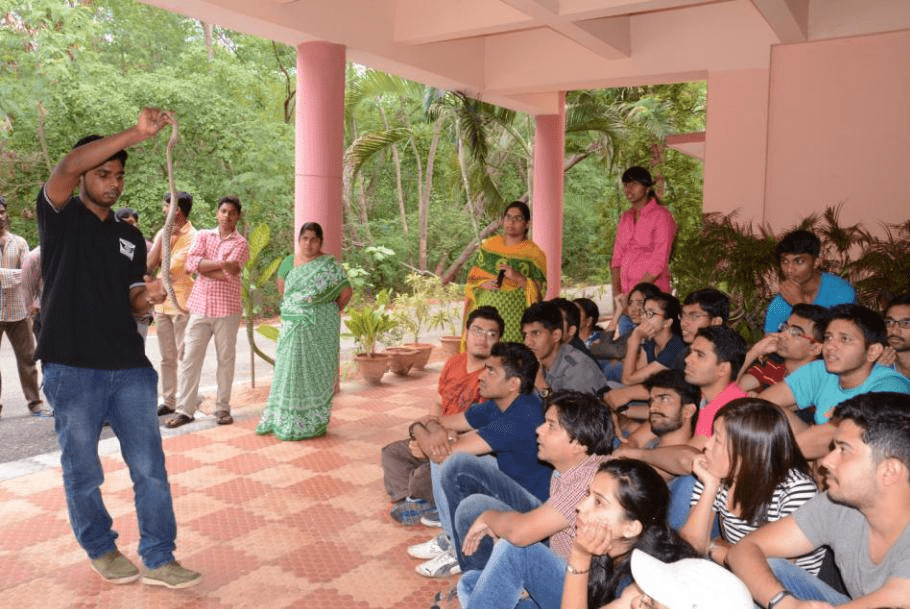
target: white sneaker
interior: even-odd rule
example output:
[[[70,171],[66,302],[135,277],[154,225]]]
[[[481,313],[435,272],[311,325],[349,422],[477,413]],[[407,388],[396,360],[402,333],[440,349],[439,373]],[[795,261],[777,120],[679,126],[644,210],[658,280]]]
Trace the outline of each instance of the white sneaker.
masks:
[[[408,555],[414,558],[425,560],[433,559],[450,551],[451,547],[451,543],[444,532],[428,541],[408,547],[407,551]]]
[[[461,569],[457,559],[454,553],[446,552],[417,566],[415,570],[419,574],[425,577],[432,578],[446,578],[461,573]]]

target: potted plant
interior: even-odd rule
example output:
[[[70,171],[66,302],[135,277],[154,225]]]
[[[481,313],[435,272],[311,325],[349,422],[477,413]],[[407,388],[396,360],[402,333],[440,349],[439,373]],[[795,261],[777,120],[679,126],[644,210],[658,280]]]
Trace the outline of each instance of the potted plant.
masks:
[[[439,308],[431,317],[431,327],[443,328],[448,333],[440,338],[444,354],[447,358],[458,353],[462,339],[461,332],[463,312],[461,304],[462,288],[457,284],[451,283],[444,286],[440,285],[436,291],[440,301]]]
[[[423,370],[428,362],[433,348],[432,344],[421,342],[421,332],[430,325],[430,302],[438,292],[440,285],[438,276],[432,275],[426,275],[418,273],[412,273],[405,279],[411,289],[411,293],[402,293],[395,297],[395,309],[393,314],[396,320],[407,334],[413,337],[413,342],[404,343],[403,347],[418,350],[413,365],[416,370]]]
[[[354,337],[360,351],[354,357],[358,369],[362,377],[371,383],[379,384],[389,365],[389,354],[377,353],[375,349],[377,340],[396,326],[388,310],[389,293],[385,289],[379,293],[374,303],[365,303],[349,309],[345,324],[350,333]]]

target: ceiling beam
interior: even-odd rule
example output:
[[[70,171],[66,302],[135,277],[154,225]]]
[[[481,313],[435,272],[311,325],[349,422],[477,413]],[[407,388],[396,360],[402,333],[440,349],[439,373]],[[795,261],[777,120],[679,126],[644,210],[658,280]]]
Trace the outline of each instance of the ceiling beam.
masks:
[[[808,40],[808,34],[809,8],[810,0],[750,0],[768,24],[782,43],[791,43],[804,42]]]

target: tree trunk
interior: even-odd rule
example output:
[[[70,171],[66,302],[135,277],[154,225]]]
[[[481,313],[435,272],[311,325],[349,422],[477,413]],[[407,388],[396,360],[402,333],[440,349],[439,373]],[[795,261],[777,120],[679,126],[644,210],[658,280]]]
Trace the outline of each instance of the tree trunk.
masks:
[[[206,48],[209,61],[213,60],[214,53],[213,42],[213,24],[205,22],[202,22],[202,26],[204,34],[204,43]]]
[[[396,192],[398,196],[399,212],[405,241],[407,242],[409,233],[407,219],[404,193],[402,184],[401,167],[401,162],[398,150],[396,144],[392,144],[391,147],[393,162],[395,168],[396,188]],[[389,124],[385,112],[380,103],[378,106],[383,122],[385,129],[389,130]]]
[[[433,135],[428,153],[425,177],[425,184],[420,198],[419,215],[419,268],[422,272],[427,270],[427,249],[428,227],[428,212],[430,196],[432,191],[433,175],[433,168],[435,156],[443,125],[443,118],[441,115],[434,123]]]
[[[296,90],[292,88],[292,79],[287,69],[282,63],[277,43],[273,41],[272,44],[274,54],[278,65],[285,78],[285,99],[283,103],[284,111],[284,120],[285,124],[290,124],[294,114],[294,99],[296,94]]]

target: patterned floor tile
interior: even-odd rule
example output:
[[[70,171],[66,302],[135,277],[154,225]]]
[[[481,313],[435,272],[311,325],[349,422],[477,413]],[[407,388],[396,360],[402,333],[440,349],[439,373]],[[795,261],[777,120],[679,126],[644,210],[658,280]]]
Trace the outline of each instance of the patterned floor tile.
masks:
[[[447,593],[454,581],[425,580],[412,571],[417,562],[405,556],[406,546],[428,539],[436,530],[401,526],[388,517],[389,503],[382,484],[379,457],[382,445],[404,437],[409,421],[424,414],[436,391],[437,368],[403,378],[387,376],[381,387],[368,386],[357,381],[345,382],[334,403],[332,421],[326,436],[300,442],[282,442],[270,436],[257,436],[254,431],[268,388],[244,393],[235,425],[190,429],[183,434],[165,438],[164,445],[178,525],[177,557],[186,566],[204,573],[200,586],[178,592],[140,584],[111,587],[90,570],[88,560],[69,528],[59,467],[55,467],[0,482],[0,597],[3,605],[20,609],[93,609],[97,607],[140,607],[144,609],[278,609],[309,608],[384,609],[429,607],[436,592]],[[137,561],[138,533],[131,480],[119,454],[101,458],[107,476],[102,493],[120,535],[118,545],[131,560]]]

